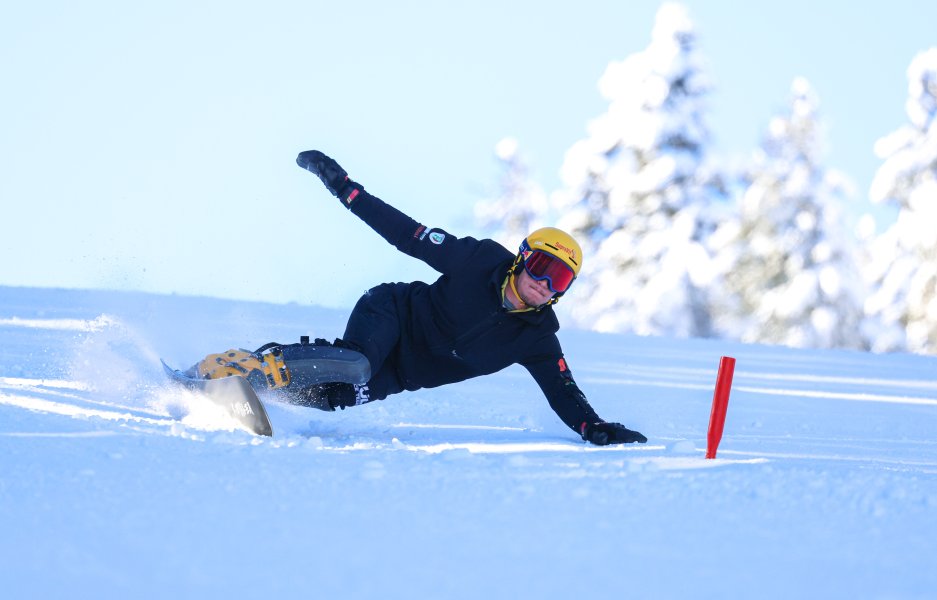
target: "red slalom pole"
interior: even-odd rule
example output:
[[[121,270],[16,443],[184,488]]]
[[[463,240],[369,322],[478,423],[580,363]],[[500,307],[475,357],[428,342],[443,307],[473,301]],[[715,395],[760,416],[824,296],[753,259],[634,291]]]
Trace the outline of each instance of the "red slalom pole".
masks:
[[[706,459],[715,459],[718,446],[722,437],[736,360],[731,357],[723,356],[720,361],[717,376],[707,438],[707,444]]]

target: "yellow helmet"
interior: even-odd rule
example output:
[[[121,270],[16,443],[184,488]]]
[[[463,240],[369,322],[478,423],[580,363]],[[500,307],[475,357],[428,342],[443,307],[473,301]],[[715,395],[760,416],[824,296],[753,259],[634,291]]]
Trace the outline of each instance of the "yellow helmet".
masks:
[[[582,262],[582,250],[577,241],[567,233],[554,227],[545,227],[536,230],[528,235],[521,245],[519,250],[521,254],[538,250],[545,252],[559,259],[572,269],[575,277],[580,273]]]
[[[531,233],[522,241],[513,269],[518,273],[522,267],[530,276],[537,280],[547,280],[550,289],[555,294],[548,304],[553,304],[566,292],[581,270],[582,262],[582,251],[580,245],[567,233],[557,228],[545,227]]]

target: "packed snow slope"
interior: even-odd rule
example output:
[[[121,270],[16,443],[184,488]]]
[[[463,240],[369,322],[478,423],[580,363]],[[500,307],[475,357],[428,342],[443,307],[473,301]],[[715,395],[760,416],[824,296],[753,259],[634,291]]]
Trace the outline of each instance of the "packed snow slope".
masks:
[[[0,287],[0,588],[5,598],[95,597],[356,598],[562,598],[595,597],[700,598],[933,598],[937,587],[937,357],[880,355],[560,331],[572,371],[599,414],[647,434],[649,444],[602,448],[586,445],[560,422],[525,371],[516,368],[461,384],[403,395],[346,411],[325,413],[264,398],[276,434],[262,439],[236,429],[206,401],[166,383],[157,358],[185,367],[209,352],[296,340],[301,335],[341,336],[345,314],[307,306],[243,303],[205,298]],[[724,436],[717,460],[703,459],[716,368],[721,354],[738,358]]]

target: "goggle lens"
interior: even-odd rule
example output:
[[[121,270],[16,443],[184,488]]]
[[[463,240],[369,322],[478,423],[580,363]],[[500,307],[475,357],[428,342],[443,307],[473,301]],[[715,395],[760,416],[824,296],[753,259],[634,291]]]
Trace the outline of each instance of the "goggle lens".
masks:
[[[547,280],[551,291],[555,293],[562,293],[568,290],[575,276],[573,270],[561,260],[543,251],[534,251],[524,262],[525,269],[530,276],[538,281]]]

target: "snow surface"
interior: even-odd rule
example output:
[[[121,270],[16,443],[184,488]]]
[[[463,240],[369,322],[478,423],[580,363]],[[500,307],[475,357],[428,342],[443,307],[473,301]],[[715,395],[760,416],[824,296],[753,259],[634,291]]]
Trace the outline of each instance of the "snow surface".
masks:
[[[295,340],[299,335],[340,336],[346,314],[320,308],[127,293],[0,288],[0,584],[5,598],[82,597],[110,598],[221,597],[399,598],[632,597],[669,598],[934,598],[937,578],[937,358],[745,345],[708,340],[676,340],[563,330],[560,337],[574,373],[599,414],[644,432],[651,440],[645,445],[602,448],[586,445],[559,422],[526,372],[518,368],[456,385],[404,395],[343,412],[326,413],[265,399],[276,435],[262,439],[237,430],[202,399],[170,386],[162,377],[157,357],[183,367],[211,351]],[[739,360],[725,432],[717,460],[703,459],[716,366],[723,353]]]

